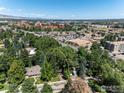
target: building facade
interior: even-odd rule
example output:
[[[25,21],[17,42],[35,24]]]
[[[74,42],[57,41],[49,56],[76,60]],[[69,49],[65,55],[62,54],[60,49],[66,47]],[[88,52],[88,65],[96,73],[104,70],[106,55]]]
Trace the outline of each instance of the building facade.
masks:
[[[115,41],[113,42],[107,41],[105,45],[105,49],[109,50],[111,52],[116,54],[120,53],[120,54],[124,53],[124,41]]]

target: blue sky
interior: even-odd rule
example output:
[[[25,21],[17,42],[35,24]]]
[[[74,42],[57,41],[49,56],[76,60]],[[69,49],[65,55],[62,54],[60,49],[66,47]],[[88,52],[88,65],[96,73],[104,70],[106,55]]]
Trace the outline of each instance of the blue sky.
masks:
[[[124,0],[0,0],[0,14],[4,14],[20,16],[33,17],[50,18],[57,18],[68,19],[103,19],[120,18],[124,18]]]

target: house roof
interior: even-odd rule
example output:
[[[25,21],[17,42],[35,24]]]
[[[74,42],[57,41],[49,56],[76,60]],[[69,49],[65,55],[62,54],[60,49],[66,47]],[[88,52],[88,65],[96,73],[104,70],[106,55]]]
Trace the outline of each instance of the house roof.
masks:
[[[41,74],[40,69],[41,71],[41,67],[38,65],[30,67],[28,67],[26,69],[26,76],[37,76]]]
[[[72,39],[74,40],[70,40],[67,42],[78,44],[76,45],[82,46],[86,46],[90,44],[92,44],[92,42],[88,40],[82,39]]]
[[[36,49],[36,48],[26,48],[26,49],[29,53],[29,55],[33,55],[37,52],[35,51]]]

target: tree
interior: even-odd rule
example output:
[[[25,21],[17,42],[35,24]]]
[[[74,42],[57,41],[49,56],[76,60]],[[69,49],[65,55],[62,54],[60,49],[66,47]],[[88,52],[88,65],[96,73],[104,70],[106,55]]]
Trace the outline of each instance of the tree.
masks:
[[[62,70],[62,72],[64,72],[64,68],[67,67],[66,64],[66,57],[64,53],[58,48],[52,48],[51,50],[47,52],[47,55],[46,55],[49,63],[51,63],[53,68],[54,68],[54,72],[57,73],[59,73],[56,71]]]
[[[10,31],[7,31],[1,32],[0,36],[0,40],[1,38],[2,40],[6,38],[12,38],[13,33],[11,32],[13,31],[8,30]]]
[[[77,64],[76,56],[76,52],[72,49],[68,47],[60,47],[56,48],[53,48],[48,51],[46,57],[47,55],[48,63],[49,61],[52,65],[54,69],[55,73],[59,73],[56,71],[60,71],[59,72],[61,71],[63,74],[68,71],[68,72],[72,72],[71,71],[72,68],[77,66],[78,62]]]
[[[68,64],[70,68],[76,67],[78,65],[77,58],[77,54],[75,50],[69,47],[60,47],[59,49],[62,51],[66,58],[66,62],[69,62],[66,64]]]
[[[9,48],[11,45],[10,41],[8,40],[10,39],[5,39],[4,42],[5,48]]]
[[[16,55],[16,49],[11,45],[7,50],[7,54],[10,56],[15,57]]]
[[[30,79],[27,79],[23,82],[22,87],[21,91],[22,89],[22,93],[37,93],[36,85],[35,87],[34,84],[34,79],[32,78],[28,78]]]
[[[113,33],[106,35],[104,39],[101,40],[101,45],[104,46],[105,46],[106,41],[115,41],[118,35],[119,34],[111,34]]]
[[[100,44],[99,44],[95,42],[95,44],[94,42],[92,46],[91,47],[91,52],[89,56],[89,59],[87,60],[88,64],[87,62],[89,71],[91,71],[93,76],[97,76],[100,72],[100,67],[102,63],[103,62],[102,57],[104,53],[104,50],[101,49]]]
[[[45,57],[45,61],[42,66],[41,73],[41,79],[45,81],[50,81],[52,78],[53,77],[55,76],[53,69],[50,63],[48,63],[46,58]]]
[[[49,48],[53,48],[61,46],[60,45],[54,38],[48,37],[41,37],[43,38],[38,38],[35,43],[35,47],[39,50],[47,51]]]
[[[78,69],[78,74],[81,78],[85,78],[84,77],[86,73],[86,71],[87,67],[86,69],[87,65],[87,56],[89,55],[86,50],[82,47],[80,49],[79,47],[78,53],[77,51],[78,57],[79,66]]]
[[[49,84],[45,83],[41,92],[42,93],[53,93],[53,89],[52,88]]]
[[[70,74],[71,74],[69,70],[68,69],[64,69],[64,73],[63,74],[65,79],[69,79],[70,78]]]
[[[4,56],[0,56],[0,82],[3,83],[6,81],[6,74],[9,67],[10,62],[9,64],[10,59],[9,61],[9,56],[2,55]]]
[[[24,41],[29,43],[29,46],[34,47],[35,45],[35,41],[36,43],[37,37],[35,35],[31,34],[27,33],[29,34],[26,34],[25,38],[24,36]]]
[[[18,89],[17,87],[19,86],[16,84],[9,84],[9,91],[6,93],[17,93]]]
[[[79,78],[74,79],[76,80],[71,80],[69,79],[66,85],[65,84],[65,88],[59,93],[90,93],[90,89],[87,83],[83,80]]]
[[[21,50],[21,53],[20,58],[23,62],[25,66],[25,67],[29,67],[33,65],[32,64],[28,54],[28,51],[24,49],[25,50]]]
[[[33,59],[34,65],[40,65],[40,66],[44,63],[45,59],[45,55],[43,51],[42,50],[38,50],[35,55],[34,57],[33,55]]]
[[[6,76],[5,72],[0,72],[0,82],[3,83],[6,81]]]
[[[122,81],[123,83],[124,81],[123,79],[124,75],[123,76],[121,72],[120,74],[117,70],[113,71],[115,70],[107,63],[102,65],[101,66],[102,71],[100,77],[101,75],[101,80],[102,80],[104,85],[111,86],[117,85],[121,85]]]
[[[8,82],[11,84],[17,84],[18,85],[19,84],[23,82],[21,81],[23,81],[25,77],[24,72],[25,72],[24,67],[24,63],[23,65],[22,61],[18,60],[13,60],[12,64],[11,64],[7,74],[8,76]]]
[[[114,66],[117,67],[120,71],[124,72],[124,61],[122,60],[117,60],[117,64]]]
[[[79,63],[78,75],[82,78],[84,78],[86,73],[86,68],[84,64],[85,63]]]
[[[88,52],[84,49],[86,48],[81,47],[79,48],[77,53],[79,58],[83,58],[81,57],[86,58],[88,54]]]

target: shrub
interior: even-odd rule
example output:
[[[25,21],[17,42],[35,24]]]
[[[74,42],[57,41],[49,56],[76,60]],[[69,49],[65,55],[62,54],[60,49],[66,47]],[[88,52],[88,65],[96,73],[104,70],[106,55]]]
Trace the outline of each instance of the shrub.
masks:
[[[2,84],[0,84],[0,89],[3,89],[4,87],[4,85]]]

